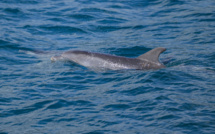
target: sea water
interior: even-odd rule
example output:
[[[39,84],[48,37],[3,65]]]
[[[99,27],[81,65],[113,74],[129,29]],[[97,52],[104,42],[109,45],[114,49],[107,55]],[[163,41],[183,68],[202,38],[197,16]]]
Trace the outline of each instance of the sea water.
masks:
[[[112,133],[133,134],[204,134],[210,134],[215,133],[215,0],[110,0],[0,0],[0,133],[5,134],[67,134],[108,134]],[[134,58],[156,47],[164,47],[168,49],[159,57],[162,62],[167,61],[165,69],[144,71],[138,70],[99,70],[91,69],[72,63],[60,61],[52,63],[50,59],[52,55],[46,54],[33,55],[19,52],[21,51],[39,51],[59,53],[69,50],[84,50]]]

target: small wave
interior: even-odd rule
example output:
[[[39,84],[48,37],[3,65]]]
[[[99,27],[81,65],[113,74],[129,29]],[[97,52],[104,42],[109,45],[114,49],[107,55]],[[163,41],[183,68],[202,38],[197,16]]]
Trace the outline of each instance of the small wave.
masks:
[[[52,34],[57,33],[66,33],[64,34],[73,33],[87,33],[87,32],[81,29],[76,27],[67,26],[63,26],[59,25],[61,26],[39,26],[39,28],[44,30],[47,31],[54,33]]]
[[[131,107],[129,105],[125,104],[111,104],[109,105],[104,106],[104,109],[111,109],[118,110],[121,109],[119,110],[125,109],[123,110],[128,109]]]
[[[13,14],[21,14],[24,13],[20,10],[22,9],[17,8],[5,8],[4,11],[5,12]]]
[[[102,32],[100,33],[104,32],[103,33],[116,31],[120,30],[124,30],[132,28],[133,27],[125,26],[105,26],[99,25],[101,26],[96,26],[90,29],[90,31],[95,32]]]
[[[73,15],[68,15],[68,17],[70,17],[76,20],[81,21],[88,21],[93,20],[96,18],[94,16],[83,14],[71,14]]]
[[[71,105],[80,107],[83,106],[94,106],[91,102],[83,100],[72,101],[68,101],[64,100],[60,99],[62,100],[59,100],[53,104],[52,104],[46,108],[49,109],[58,109],[59,108],[71,106]]]
[[[0,118],[1,117],[16,116],[18,115],[25,114],[32,112],[36,110],[38,110],[42,108],[44,108],[45,105],[52,102],[53,101],[45,100],[44,101],[35,103],[35,104],[28,106],[17,109],[9,110],[11,111],[6,111],[5,113],[1,114]]]
[[[36,0],[26,0],[28,1],[24,0],[3,0],[0,2],[4,3],[13,4],[37,4],[40,3]]]
[[[45,25],[35,26],[30,25],[27,25],[23,26],[23,28],[28,29],[32,31],[32,30],[37,33],[40,33],[41,35],[41,32],[52,34],[74,34],[72,33],[81,34],[86,34],[87,32],[80,28],[69,26],[57,25],[59,26],[49,26]]]
[[[94,13],[103,13],[114,14],[118,14],[118,12],[108,10],[100,8],[84,8],[79,11],[81,12]]]

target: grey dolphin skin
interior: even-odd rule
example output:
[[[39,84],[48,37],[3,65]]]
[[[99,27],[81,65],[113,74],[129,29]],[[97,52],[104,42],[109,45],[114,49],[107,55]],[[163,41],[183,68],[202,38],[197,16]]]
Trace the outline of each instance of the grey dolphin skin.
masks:
[[[63,53],[59,56],[55,56],[51,57],[52,62],[53,61],[60,60],[66,60],[74,62],[86,67],[93,68],[101,68],[115,70],[128,69],[147,70],[152,69],[156,69],[165,68],[165,66],[161,63],[159,61],[159,55],[167,49],[160,47],[157,48],[153,49],[142,55],[136,58],[128,58],[120,56],[116,56],[107,54],[95,53],[85,51],[73,50],[67,51]]]

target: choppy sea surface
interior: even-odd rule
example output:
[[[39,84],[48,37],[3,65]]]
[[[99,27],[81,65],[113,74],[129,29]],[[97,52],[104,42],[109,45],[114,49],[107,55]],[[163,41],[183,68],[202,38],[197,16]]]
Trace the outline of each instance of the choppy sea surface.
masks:
[[[209,0],[95,0],[0,0],[0,134],[32,134],[36,133],[53,134],[108,134],[112,133],[135,134],[215,134],[215,0]],[[61,52],[72,49],[104,53],[128,57],[136,57],[156,47],[164,47],[168,49],[160,57],[161,62],[168,61],[165,69],[144,71],[138,70],[119,70],[115,71],[109,70],[97,71],[70,62],[50,62],[50,55],[29,55],[18,50],[30,51],[35,50]]]

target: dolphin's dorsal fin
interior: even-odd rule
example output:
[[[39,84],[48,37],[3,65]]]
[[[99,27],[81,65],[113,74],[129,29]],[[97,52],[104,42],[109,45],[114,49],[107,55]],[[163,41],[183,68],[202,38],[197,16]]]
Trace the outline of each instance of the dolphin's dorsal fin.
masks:
[[[158,59],[160,54],[166,50],[166,48],[159,47],[154,49],[153,49],[148,52],[144,54],[139,56],[140,57],[136,57],[138,58],[136,59],[145,60],[151,61],[157,63],[158,62],[159,64],[159,60]]]

